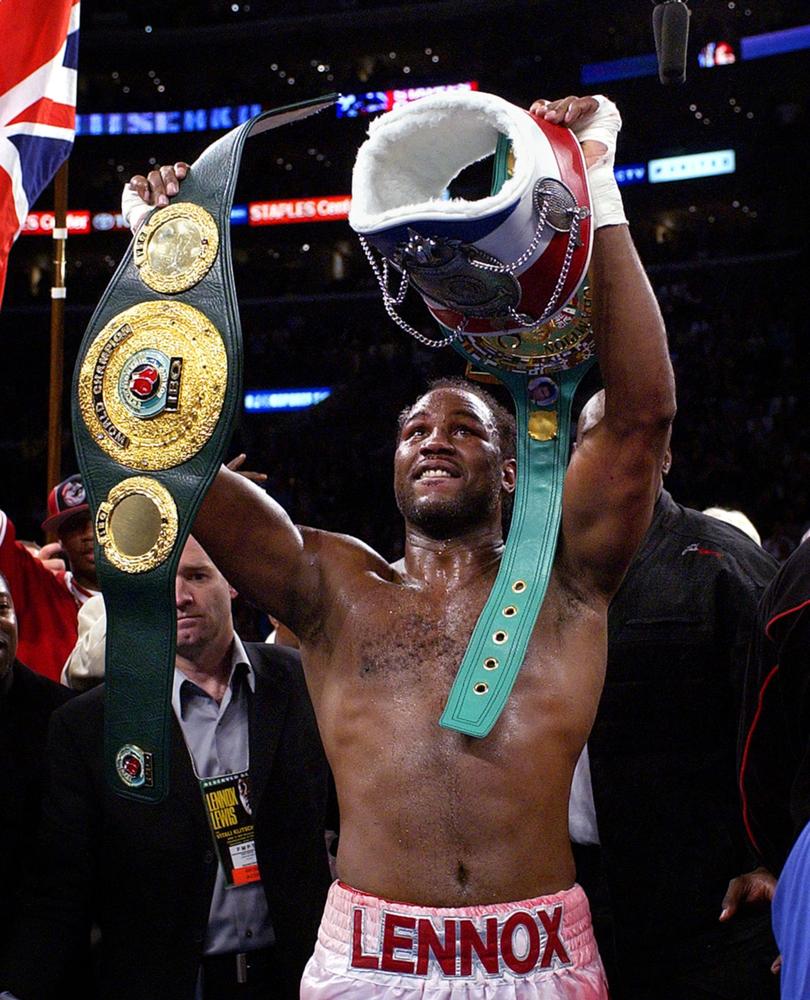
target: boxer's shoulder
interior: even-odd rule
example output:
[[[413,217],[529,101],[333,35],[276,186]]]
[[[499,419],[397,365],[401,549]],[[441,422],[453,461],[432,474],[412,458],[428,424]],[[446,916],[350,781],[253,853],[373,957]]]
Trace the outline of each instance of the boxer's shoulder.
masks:
[[[399,576],[398,571],[370,546],[353,536],[309,527],[300,527],[306,555],[318,563],[323,577],[327,579],[337,576],[341,579],[344,585],[350,581],[353,575],[360,577],[369,574],[375,575],[387,582],[395,582]]]

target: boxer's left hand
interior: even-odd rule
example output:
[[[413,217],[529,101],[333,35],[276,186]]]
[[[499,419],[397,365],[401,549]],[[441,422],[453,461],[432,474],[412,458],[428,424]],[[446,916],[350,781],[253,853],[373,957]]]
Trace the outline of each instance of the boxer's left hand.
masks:
[[[598,107],[598,101],[593,97],[585,97],[570,96],[554,101],[548,101],[541,99],[536,100],[530,107],[530,113],[556,124],[570,126],[583,117],[596,111]]]
[[[743,906],[770,904],[773,899],[777,881],[774,875],[764,867],[759,867],[753,871],[736,877],[730,881],[725,895],[722,902],[722,908],[719,920],[724,921],[729,919]]]
[[[553,101],[538,99],[530,106],[530,113],[552,123],[572,128],[579,122],[595,113],[599,107],[599,102],[593,97],[579,97],[571,95],[567,97]],[[582,145],[587,167],[597,161],[608,149],[603,143],[592,140],[585,140]]]

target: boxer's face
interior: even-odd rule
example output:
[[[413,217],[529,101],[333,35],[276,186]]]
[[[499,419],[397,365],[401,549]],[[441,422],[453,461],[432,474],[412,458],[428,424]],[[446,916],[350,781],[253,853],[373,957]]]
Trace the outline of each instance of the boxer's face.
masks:
[[[177,639],[177,654],[193,660],[195,653],[212,643],[229,640],[233,633],[231,602],[236,594],[199,544],[193,538],[189,538],[182,553],[176,577]]]
[[[514,461],[502,459],[495,422],[487,405],[474,394],[451,388],[441,388],[429,392],[418,400],[402,426],[394,461],[394,486],[398,506],[406,521],[433,537],[442,538],[452,537],[500,516],[501,492],[509,484],[514,485]]]
[[[0,681],[6,676],[16,656],[18,638],[17,621],[13,603],[8,586],[4,578],[0,575]]]

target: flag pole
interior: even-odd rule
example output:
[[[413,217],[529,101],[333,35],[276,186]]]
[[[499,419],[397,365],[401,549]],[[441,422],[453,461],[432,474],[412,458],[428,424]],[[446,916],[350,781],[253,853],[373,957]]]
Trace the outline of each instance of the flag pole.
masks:
[[[63,395],[65,288],[65,245],[67,237],[67,221],[68,159],[61,164],[54,178],[54,210],[55,220],[53,232],[54,245],[53,278],[51,294],[50,347],[50,374],[47,467],[47,492],[61,480],[62,401]]]

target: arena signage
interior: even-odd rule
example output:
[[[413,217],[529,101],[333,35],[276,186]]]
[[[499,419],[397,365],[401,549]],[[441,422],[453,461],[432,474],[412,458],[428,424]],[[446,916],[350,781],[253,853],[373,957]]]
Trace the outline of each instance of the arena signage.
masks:
[[[355,117],[385,112],[433,94],[457,91],[478,91],[478,81],[468,81],[462,83],[400,88],[384,91],[375,91],[358,94],[346,94],[339,97],[335,105],[337,117]]]
[[[168,134],[174,133],[228,130],[241,124],[262,111],[263,105],[255,103],[231,106],[164,111],[98,113],[80,114],[76,116],[76,136]]]
[[[800,51],[810,48],[810,23],[791,28],[755,35],[742,37],[739,41],[739,54],[743,60],[750,60]],[[615,80],[655,76],[658,71],[658,61],[655,53],[645,53],[603,62],[586,64],[581,69],[581,81],[585,86]],[[700,49],[697,58],[699,66],[706,68],[737,62],[737,52],[733,44],[727,41],[705,43]]]
[[[678,181],[734,173],[736,169],[735,151],[730,149],[689,155],[663,158],[648,161],[648,179],[650,183],[658,183]]]
[[[708,42],[698,53],[698,63],[701,68],[711,68],[719,66],[734,64],[737,60],[737,56],[733,44],[726,41]]]
[[[55,217],[53,212],[46,211],[29,212],[21,232],[26,235],[50,235],[55,227]],[[91,231],[91,213],[87,211],[72,211],[67,213],[66,224],[69,234],[75,235],[86,234]]]
[[[250,226],[258,226],[308,222],[331,221],[347,219],[351,200],[350,195],[339,195],[314,198],[284,199],[248,203],[248,221]]]
[[[245,104],[207,108],[121,112],[95,112],[76,115],[76,137],[111,135],[147,135],[228,130],[241,124],[264,109],[261,103]],[[477,80],[459,83],[395,88],[390,90],[341,95],[336,105],[336,117],[354,117],[384,112],[431,94],[462,90],[478,90]]]

